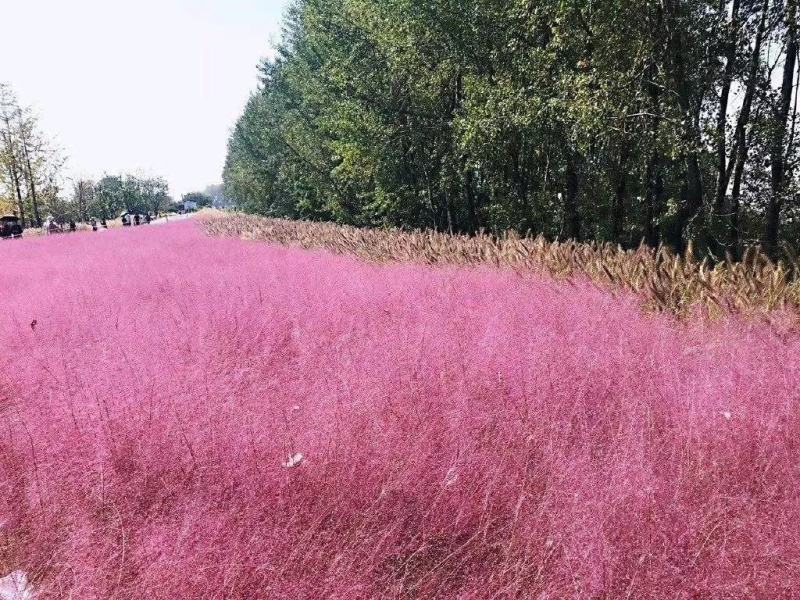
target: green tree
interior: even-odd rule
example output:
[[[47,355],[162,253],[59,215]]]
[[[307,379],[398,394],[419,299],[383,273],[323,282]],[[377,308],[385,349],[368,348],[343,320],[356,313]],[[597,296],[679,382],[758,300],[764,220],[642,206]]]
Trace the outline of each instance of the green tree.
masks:
[[[796,198],[797,14],[792,0],[738,0],[708,1],[592,0],[295,0],[286,14],[284,35],[275,58],[260,66],[260,82],[231,135],[223,178],[226,192],[244,210],[270,215],[329,220],[356,225],[426,227],[457,232],[517,230],[561,237],[609,240],[627,245],[666,243],[680,251],[691,241],[710,252],[737,254],[742,244],[762,240],[774,253],[781,238],[795,242]]]

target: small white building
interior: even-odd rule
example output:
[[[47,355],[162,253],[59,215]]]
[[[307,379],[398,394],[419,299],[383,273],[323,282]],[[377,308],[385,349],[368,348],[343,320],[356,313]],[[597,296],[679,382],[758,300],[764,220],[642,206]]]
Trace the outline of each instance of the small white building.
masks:
[[[197,206],[197,202],[191,201],[184,201],[183,204],[183,208],[184,212],[189,212],[197,210],[198,204]]]

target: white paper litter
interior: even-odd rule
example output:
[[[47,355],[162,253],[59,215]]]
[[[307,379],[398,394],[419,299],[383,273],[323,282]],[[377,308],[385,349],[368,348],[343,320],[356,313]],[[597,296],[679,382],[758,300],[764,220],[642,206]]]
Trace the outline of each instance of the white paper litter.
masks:
[[[17,570],[0,579],[0,600],[35,600],[35,595],[25,572]]]
[[[285,468],[293,468],[299,466],[303,462],[304,458],[303,453],[295,453],[288,456],[287,461],[281,464]]]
[[[448,487],[454,484],[458,479],[458,473],[455,467],[451,467],[446,474],[444,481],[444,487]]]

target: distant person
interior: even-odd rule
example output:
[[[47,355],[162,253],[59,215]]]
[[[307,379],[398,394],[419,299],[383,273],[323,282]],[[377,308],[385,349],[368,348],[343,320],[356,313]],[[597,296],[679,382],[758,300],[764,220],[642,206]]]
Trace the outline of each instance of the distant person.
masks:
[[[140,216],[138,213],[134,215],[134,226],[139,226],[140,224]]]
[[[146,213],[145,216],[145,222],[148,224],[152,223],[151,222],[151,217],[149,213]]]
[[[71,232],[75,232],[76,230],[76,224],[74,220],[72,219],[70,219],[69,224],[69,228]]]
[[[103,218],[100,223],[103,229],[107,229],[108,227],[107,223],[105,218]]]
[[[90,223],[93,231],[97,231],[98,230],[96,218],[93,217],[90,219]]]
[[[45,226],[46,234],[49,235],[61,232],[61,227],[51,215],[45,221]]]

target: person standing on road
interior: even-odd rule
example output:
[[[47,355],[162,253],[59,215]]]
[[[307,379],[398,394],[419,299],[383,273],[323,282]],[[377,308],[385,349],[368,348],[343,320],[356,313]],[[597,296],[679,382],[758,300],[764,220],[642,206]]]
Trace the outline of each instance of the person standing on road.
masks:
[[[90,219],[90,223],[93,231],[97,231],[97,222],[95,217],[93,217]]]

